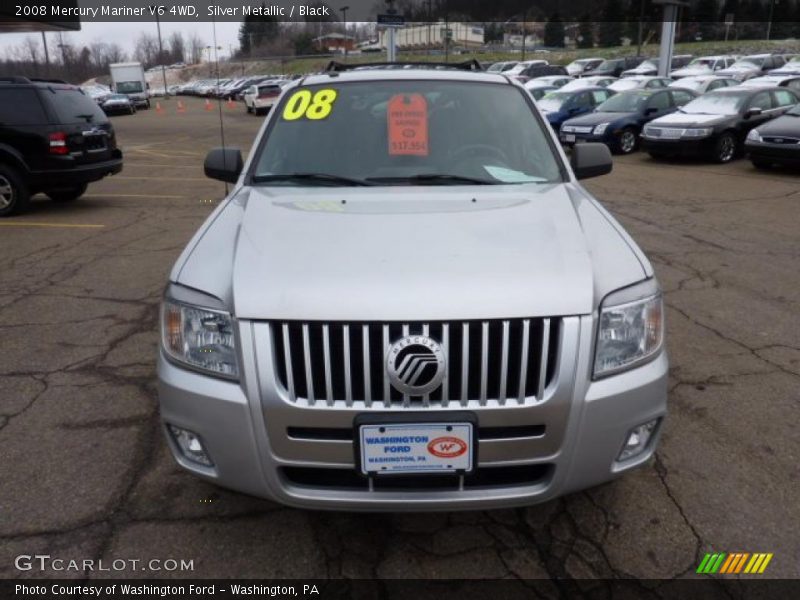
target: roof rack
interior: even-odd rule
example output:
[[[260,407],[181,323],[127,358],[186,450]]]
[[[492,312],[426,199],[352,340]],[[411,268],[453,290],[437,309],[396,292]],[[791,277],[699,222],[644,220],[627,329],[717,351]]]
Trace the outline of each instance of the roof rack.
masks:
[[[39,83],[46,83],[67,84],[67,82],[59,79],[29,78],[22,76],[8,76],[4,77],[0,77],[0,82],[16,83],[20,84]]]
[[[342,63],[335,61],[331,61],[325,69],[325,72],[341,72],[362,69],[382,68],[401,69],[411,67],[435,69],[447,69],[467,71],[483,71],[484,69],[476,59],[472,59],[466,61],[455,63],[431,62],[418,61],[406,62],[382,62],[360,63]]]

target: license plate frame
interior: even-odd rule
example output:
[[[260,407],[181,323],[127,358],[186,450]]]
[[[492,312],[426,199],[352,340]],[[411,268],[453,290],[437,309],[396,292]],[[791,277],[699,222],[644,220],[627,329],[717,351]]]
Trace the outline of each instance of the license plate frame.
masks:
[[[564,139],[566,143],[575,143],[576,141],[576,135],[574,134],[564,134]]]
[[[447,411],[434,414],[418,412],[404,413],[383,412],[357,415],[353,423],[354,458],[357,471],[364,477],[391,477],[403,475],[429,476],[438,476],[450,474],[463,476],[473,472],[477,468],[478,456],[478,420],[476,414],[466,411]],[[438,457],[431,454],[433,461],[415,461],[391,463],[373,463],[375,468],[369,468],[369,451],[364,442],[367,434],[384,435],[378,432],[380,426],[396,434],[428,435],[428,441],[411,444],[413,451],[395,456],[399,458],[408,456],[415,457],[423,455],[418,452],[423,445],[430,455],[429,445],[439,438],[454,438],[458,440],[468,435],[467,448],[456,456],[448,457]],[[448,425],[453,429],[447,432]],[[454,440],[455,448],[459,446]]]

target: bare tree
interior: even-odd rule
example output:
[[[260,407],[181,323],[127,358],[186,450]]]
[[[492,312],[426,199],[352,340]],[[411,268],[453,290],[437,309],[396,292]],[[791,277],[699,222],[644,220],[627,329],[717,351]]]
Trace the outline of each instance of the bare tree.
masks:
[[[137,39],[134,51],[134,56],[136,60],[142,63],[146,67],[154,66],[158,61],[158,39],[154,35],[142,32]]]
[[[188,43],[190,59],[192,64],[197,64],[201,62],[203,50],[206,45],[204,40],[195,31],[189,37]]]
[[[114,63],[123,62],[127,60],[127,55],[121,46],[117,42],[113,42],[109,44],[108,43],[107,58],[108,63]]]
[[[186,59],[186,47],[184,37],[180,31],[175,31],[170,36],[168,42],[172,62],[184,62]]]
[[[91,61],[95,68],[102,69],[109,64],[108,56],[109,50],[109,46],[107,43],[96,40],[89,45],[89,49],[91,54]]]

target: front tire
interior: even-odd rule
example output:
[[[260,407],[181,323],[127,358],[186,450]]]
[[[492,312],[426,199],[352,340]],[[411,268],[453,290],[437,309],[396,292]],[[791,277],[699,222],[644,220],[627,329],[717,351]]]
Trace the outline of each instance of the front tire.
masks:
[[[633,152],[637,149],[638,143],[638,138],[636,130],[631,127],[625,127],[618,137],[615,146],[615,151],[619,154],[625,155]]]
[[[47,191],[46,193],[53,201],[61,203],[71,202],[77,199],[84,194],[87,189],[87,184],[80,184],[80,185],[68,188]]]
[[[716,162],[722,164],[730,162],[735,157],[737,149],[737,144],[735,136],[731,132],[726,132],[719,137],[714,147],[714,152],[713,157]]]
[[[6,165],[0,164],[0,218],[5,217],[22,212],[27,208],[30,197],[30,191],[19,173],[13,168]]]

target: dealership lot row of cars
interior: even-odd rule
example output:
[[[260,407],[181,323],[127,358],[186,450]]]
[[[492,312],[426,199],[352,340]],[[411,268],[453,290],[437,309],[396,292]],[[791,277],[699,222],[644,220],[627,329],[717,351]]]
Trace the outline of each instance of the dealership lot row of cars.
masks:
[[[654,61],[643,61],[636,67],[621,73],[621,77],[600,73],[603,59],[582,59],[560,69],[570,70],[579,76],[567,74],[551,75],[526,79],[524,83],[565,146],[586,142],[603,142],[616,153],[627,154],[642,147],[657,159],[681,155],[697,156],[723,163],[747,153],[756,167],[769,168],[775,164],[791,165],[800,164],[800,131],[798,125],[800,94],[800,57],[762,54],[739,59],[724,56],[702,57],[689,61],[689,57],[675,57],[687,65],[673,70],[669,79],[652,75],[658,68]],[[523,80],[517,73],[532,72],[530,64],[521,69],[507,68],[508,63],[498,63],[487,69]]]

